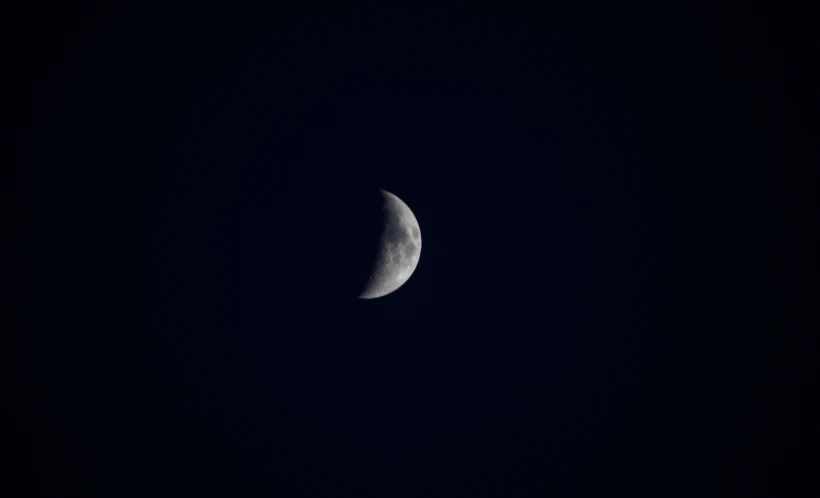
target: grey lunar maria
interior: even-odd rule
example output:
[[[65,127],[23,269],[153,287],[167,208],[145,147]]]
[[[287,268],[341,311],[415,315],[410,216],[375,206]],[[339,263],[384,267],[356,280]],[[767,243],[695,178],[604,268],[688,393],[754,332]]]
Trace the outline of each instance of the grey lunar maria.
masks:
[[[383,229],[379,244],[379,251],[373,269],[363,292],[359,297],[365,299],[381,297],[393,292],[403,285],[410,277],[414,271],[419,261],[421,248],[421,237],[419,225],[414,215],[408,206],[400,199],[391,193],[381,190],[382,197]]]

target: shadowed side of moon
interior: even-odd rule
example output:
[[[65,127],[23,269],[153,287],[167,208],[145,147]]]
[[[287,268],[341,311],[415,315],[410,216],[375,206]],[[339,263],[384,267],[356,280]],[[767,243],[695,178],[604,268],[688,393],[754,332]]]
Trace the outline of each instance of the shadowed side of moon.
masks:
[[[384,228],[383,198],[379,189],[371,187],[359,187],[338,192],[327,189],[314,192],[309,201],[295,201],[294,207],[300,209],[298,226],[290,227],[293,252],[290,264],[297,268],[299,276],[294,283],[294,290],[308,295],[315,300],[356,299],[366,286],[378,254]]]
[[[244,222],[243,241],[243,272],[248,280],[256,282],[257,293],[269,286],[271,297],[277,296],[288,312],[310,313],[323,303],[358,299],[371,282],[373,275],[391,278],[390,272],[379,274],[379,266],[400,264],[401,254],[394,250],[385,252],[385,248],[404,248],[404,258],[412,258],[412,245],[406,243],[407,232],[397,229],[402,220],[393,211],[384,209],[385,200],[379,188],[368,185],[336,192],[331,186],[324,187],[309,186],[286,193],[276,204],[277,208],[254,214]],[[272,301],[272,305],[279,306],[280,302]],[[410,228],[410,237],[416,235]]]

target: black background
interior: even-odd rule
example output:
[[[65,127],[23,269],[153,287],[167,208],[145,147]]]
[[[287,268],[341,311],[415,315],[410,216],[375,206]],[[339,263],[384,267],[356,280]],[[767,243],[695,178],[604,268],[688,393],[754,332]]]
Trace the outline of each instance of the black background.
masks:
[[[42,7],[12,17],[9,68],[14,175],[7,198],[13,225],[11,309],[23,313],[5,333],[9,473],[14,496],[356,496],[371,493],[380,496],[814,496],[817,491],[816,331],[809,308],[816,305],[817,78],[809,69],[818,44],[802,13],[750,5],[739,9],[587,4],[536,9],[441,5],[435,8],[327,7],[231,8],[201,2],[164,8]],[[414,276],[396,292],[379,300],[356,300],[351,286],[368,232],[368,203],[378,187],[394,193],[412,208],[422,228],[423,252]]]

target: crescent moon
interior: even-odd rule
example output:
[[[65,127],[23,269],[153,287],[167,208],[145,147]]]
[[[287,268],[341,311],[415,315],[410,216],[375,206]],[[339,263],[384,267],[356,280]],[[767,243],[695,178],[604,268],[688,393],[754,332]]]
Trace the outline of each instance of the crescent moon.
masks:
[[[379,251],[370,276],[363,291],[359,297],[363,299],[369,299],[381,297],[393,292],[403,285],[413,273],[419,261],[421,249],[421,234],[419,225],[412,211],[403,201],[393,194],[380,189],[382,196],[382,233],[379,242]]]

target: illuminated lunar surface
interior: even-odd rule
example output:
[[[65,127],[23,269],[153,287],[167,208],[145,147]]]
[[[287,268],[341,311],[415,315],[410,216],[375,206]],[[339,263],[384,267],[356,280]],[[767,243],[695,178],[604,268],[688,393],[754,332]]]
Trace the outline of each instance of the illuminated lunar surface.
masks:
[[[365,299],[370,299],[384,296],[393,292],[403,285],[413,273],[419,261],[421,248],[421,237],[419,225],[414,215],[408,206],[400,199],[391,193],[381,190],[382,197],[383,229],[379,244],[378,254],[370,276],[364,290],[359,297]]]

